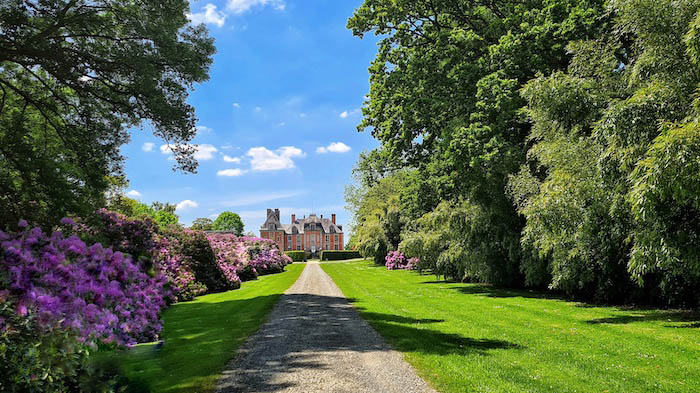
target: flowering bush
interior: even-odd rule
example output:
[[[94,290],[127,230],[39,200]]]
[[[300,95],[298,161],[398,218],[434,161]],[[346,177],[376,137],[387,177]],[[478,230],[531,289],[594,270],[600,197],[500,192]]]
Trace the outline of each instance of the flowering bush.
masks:
[[[389,251],[385,259],[385,264],[388,270],[413,270],[417,269],[419,262],[419,258],[407,258],[404,254],[399,251]]]
[[[169,238],[165,236],[158,236],[158,249],[156,254],[154,263],[159,271],[166,277],[173,296],[175,301],[186,301],[191,300],[195,297],[207,293],[207,288],[205,284],[197,281],[194,273],[191,267],[192,263],[191,258],[183,253],[181,243],[175,238]]]
[[[0,296],[15,303],[17,315],[35,314],[39,325],[48,331],[57,327],[75,330],[81,341],[91,344],[98,342],[128,344],[155,338],[161,329],[159,314],[165,304],[164,276],[151,277],[142,270],[139,264],[123,254],[104,247],[99,243],[89,246],[76,236],[65,237],[59,230],[48,236],[40,228],[27,229],[27,222],[21,222],[19,227],[25,230],[16,234],[8,234],[0,231]]]
[[[77,223],[69,219],[63,219],[62,223],[70,230],[89,242],[98,242],[105,246],[130,255],[133,260],[138,260],[152,276],[157,273],[164,275],[167,280],[167,286],[171,291],[170,301],[182,301],[191,300],[196,296],[206,293],[207,287],[204,282],[197,282],[192,267],[192,258],[184,252],[182,245],[172,231],[165,235],[155,233],[159,227],[148,217],[141,219],[130,219],[123,215],[101,208],[97,213],[97,219],[88,223],[80,220]]]
[[[277,247],[275,242],[267,239],[252,237],[237,237],[232,234],[209,234],[208,238],[216,254],[218,263],[223,269],[234,270],[239,278],[244,281],[254,279],[259,275],[282,272],[287,264],[292,263],[291,258],[281,253]]]

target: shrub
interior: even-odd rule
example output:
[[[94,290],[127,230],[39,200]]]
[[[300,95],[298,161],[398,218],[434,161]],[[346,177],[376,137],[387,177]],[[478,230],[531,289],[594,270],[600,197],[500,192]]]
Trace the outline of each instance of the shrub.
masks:
[[[78,236],[65,237],[59,230],[48,237],[38,227],[15,234],[7,234],[0,231],[2,250],[0,257],[0,289],[5,297],[16,303],[16,312],[20,315],[35,313],[41,325],[48,328],[60,327],[75,330],[80,339],[90,343],[101,342],[123,344],[130,344],[155,338],[161,329],[159,314],[165,305],[163,285],[165,281],[163,276],[150,277],[141,269],[140,265],[124,254],[107,249],[98,243],[88,247]],[[20,228],[27,228],[26,222],[22,222]]]
[[[158,227],[148,216],[140,219],[130,219],[119,213],[112,212],[101,208],[97,213],[97,219],[90,222],[79,221],[75,223],[68,219],[63,221],[71,230],[87,241],[98,242],[105,246],[130,255],[134,259],[139,260],[150,274],[161,273],[166,277],[173,301],[181,301],[190,300],[196,296],[207,292],[207,287],[205,283],[196,281],[195,275],[192,268],[192,258],[184,252],[182,245],[178,238],[182,229],[175,225],[163,230],[164,235],[156,233]]]
[[[411,258],[406,257],[404,254],[398,251],[390,251],[387,255],[385,259],[385,264],[388,270],[417,270],[419,263],[419,259],[415,257]]]
[[[356,250],[325,250],[321,252],[320,259],[323,260],[343,260],[357,258],[361,258],[360,252]]]
[[[307,260],[305,251],[285,251],[284,254],[288,256],[292,259],[293,262],[306,262]]]
[[[192,269],[192,258],[184,254],[179,240],[174,237],[158,236],[158,247],[156,251],[154,263],[159,271],[167,278],[169,286],[176,301],[188,301],[207,292],[207,288],[205,284],[197,281],[194,273]]]
[[[7,299],[7,291],[0,301],[0,392],[52,392],[75,391],[80,371],[87,362],[88,346],[80,342],[75,334],[70,330],[61,328],[44,329],[40,326],[34,313],[20,314],[16,312],[17,305]]]
[[[191,258],[191,264],[196,280],[205,285],[210,292],[219,292],[240,287],[240,280],[237,276],[235,270],[231,268],[228,264],[222,263],[225,259],[215,253],[209,238],[205,232],[189,230],[188,229],[170,232],[177,237],[181,244],[183,254]]]

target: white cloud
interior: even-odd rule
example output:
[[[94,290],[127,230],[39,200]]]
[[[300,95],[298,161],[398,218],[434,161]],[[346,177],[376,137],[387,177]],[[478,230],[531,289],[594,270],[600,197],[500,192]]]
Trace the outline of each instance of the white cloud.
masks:
[[[221,28],[224,24],[227,16],[222,12],[217,11],[216,5],[209,3],[203,7],[203,11],[196,13],[192,13],[186,15],[194,25],[203,24],[214,24]]]
[[[226,155],[224,155],[223,159],[225,162],[234,163],[239,163],[241,162],[241,158],[237,157],[233,157]]]
[[[255,112],[257,113],[262,112],[262,108],[260,106],[256,106],[254,109],[254,113]]]
[[[182,201],[176,205],[176,211],[179,211],[184,210],[190,208],[195,208],[199,207],[199,205],[196,201],[188,200],[184,200]]]
[[[232,12],[236,14],[241,14],[249,10],[254,7],[259,6],[261,7],[270,6],[277,10],[284,10],[286,6],[285,2],[282,0],[228,0],[226,8]]]
[[[347,118],[350,116],[360,112],[362,110],[358,108],[359,109],[354,109],[349,111],[347,110],[344,111],[340,113],[339,117],[343,119]]]
[[[252,148],[247,152],[247,156],[251,157],[251,166],[254,171],[269,171],[287,169],[295,167],[293,158],[298,157],[303,157],[306,155],[301,149],[291,146],[286,146],[272,151],[264,147],[256,147]]]
[[[285,122],[281,122],[276,125],[278,127],[283,127],[287,124]]]
[[[235,169],[230,169],[220,170],[217,172],[217,176],[231,177],[235,177],[240,176],[246,173],[247,171],[239,169],[240,168],[233,168]]]
[[[287,190],[285,191],[279,191],[267,193],[258,193],[243,195],[238,195],[235,199],[228,201],[224,201],[222,204],[227,207],[235,207],[252,205],[264,203],[272,201],[290,198],[306,194],[306,191],[298,190]]]
[[[198,160],[208,160],[213,159],[214,155],[218,150],[217,148],[210,144],[201,144],[197,145],[193,145],[196,150],[194,154],[194,158]],[[173,149],[168,145],[161,145],[160,150],[162,154],[171,154]]]
[[[317,147],[316,152],[320,154],[325,154],[330,152],[335,153],[343,153],[347,152],[351,150],[351,147],[350,147],[345,144],[341,142],[334,142],[329,145],[325,147]]]
[[[197,125],[199,126],[196,126],[196,131],[199,133],[205,133],[213,131],[212,128],[205,126],[201,125]]]
[[[233,107],[237,108],[241,108],[240,107],[239,103],[235,102],[233,103]]]
[[[136,190],[131,190],[127,192],[126,195],[133,198],[138,198],[142,196],[142,194]]]
[[[221,149],[226,150],[232,149],[235,147],[232,145],[223,145],[222,144]]]
[[[151,142],[147,142],[142,145],[142,150],[145,152],[150,152],[154,150],[155,144]]]

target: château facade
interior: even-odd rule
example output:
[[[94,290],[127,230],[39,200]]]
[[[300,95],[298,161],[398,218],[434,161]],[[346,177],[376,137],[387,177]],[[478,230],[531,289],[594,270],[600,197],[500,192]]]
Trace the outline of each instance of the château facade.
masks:
[[[260,229],[260,236],[275,241],[281,250],[303,250],[315,253],[325,250],[343,250],[344,243],[342,225],[336,224],[336,214],[331,214],[331,219],[325,218],[321,214],[320,218],[314,213],[310,214],[308,218],[305,215],[302,219],[297,219],[295,214],[291,215],[291,224],[282,224],[280,218],[280,213],[279,209],[267,209],[267,219]]]

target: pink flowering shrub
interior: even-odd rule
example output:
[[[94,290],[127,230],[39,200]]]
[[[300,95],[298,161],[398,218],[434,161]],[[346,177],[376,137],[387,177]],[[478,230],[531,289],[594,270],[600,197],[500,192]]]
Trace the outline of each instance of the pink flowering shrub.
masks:
[[[194,273],[191,267],[192,263],[189,256],[184,255],[180,242],[175,238],[170,238],[163,236],[158,236],[158,248],[154,257],[155,259],[154,264],[157,268],[166,278],[172,293],[172,297],[177,301],[188,301],[194,299],[194,297],[207,293],[207,288],[205,284],[197,281]]]
[[[15,304],[15,312],[20,316],[34,314],[40,327],[46,330],[61,328],[75,331],[79,340],[91,345],[101,342],[131,345],[137,342],[153,340],[161,330],[160,313],[165,306],[165,279],[162,275],[150,276],[144,272],[139,264],[120,252],[116,252],[97,243],[89,246],[76,236],[65,237],[59,230],[48,236],[40,228],[27,229],[27,223],[23,221],[19,226],[25,230],[15,234],[0,232],[0,296]]]
[[[232,234],[222,234],[218,233],[208,235],[209,240],[215,252],[219,265],[231,270],[235,271],[237,276],[243,281],[255,279],[259,275],[282,272],[287,264],[292,262],[290,258],[279,251],[275,242],[267,239],[252,237],[238,237]]]
[[[385,259],[385,264],[388,270],[414,270],[418,268],[419,259],[414,257],[415,258],[407,258],[404,254],[399,251],[389,251]]]

